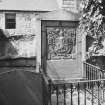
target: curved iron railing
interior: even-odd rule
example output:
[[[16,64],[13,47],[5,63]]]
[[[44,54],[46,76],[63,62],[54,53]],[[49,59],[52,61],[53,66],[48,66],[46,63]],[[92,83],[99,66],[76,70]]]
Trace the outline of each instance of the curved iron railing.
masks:
[[[47,76],[43,71],[41,68],[42,67],[38,67],[40,68],[40,73],[41,73],[43,78],[46,83],[47,87],[47,90],[48,94],[46,94],[46,92],[42,91],[44,92],[44,96],[43,96],[45,100],[45,93],[47,97],[47,104],[46,103],[44,100],[44,105],[81,105],[81,104],[86,105],[101,105],[105,104],[105,87],[104,70],[102,70],[99,68],[88,63],[84,62],[84,66],[85,78],[86,76],[85,80],[75,81],[68,83],[67,84],[64,80],[64,84],[63,82],[58,82],[56,83],[54,82],[49,78]]]
[[[84,70],[85,79],[90,80],[92,80],[103,79],[105,74],[105,71],[96,66],[93,65],[86,62],[83,63],[84,68],[83,66]]]

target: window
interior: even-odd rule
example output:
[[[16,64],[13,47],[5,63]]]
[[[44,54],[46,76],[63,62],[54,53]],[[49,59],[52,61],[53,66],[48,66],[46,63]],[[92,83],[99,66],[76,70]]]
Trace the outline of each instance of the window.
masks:
[[[15,29],[16,27],[16,14],[14,13],[6,13],[5,16],[5,28],[8,29]]]

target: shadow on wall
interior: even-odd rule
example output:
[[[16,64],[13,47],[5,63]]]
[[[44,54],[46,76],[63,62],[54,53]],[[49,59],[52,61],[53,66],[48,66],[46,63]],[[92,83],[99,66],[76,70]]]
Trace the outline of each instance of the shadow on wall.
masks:
[[[16,48],[14,48],[14,47],[7,36],[5,34],[1,28],[0,31],[0,59],[10,58],[14,58],[18,53]]]
[[[0,31],[0,67],[13,66],[20,66],[18,67],[23,66],[21,67],[26,66],[30,66],[35,67],[36,65],[35,49],[35,35],[20,35],[7,37],[7,34],[9,33],[5,33],[1,28]]]

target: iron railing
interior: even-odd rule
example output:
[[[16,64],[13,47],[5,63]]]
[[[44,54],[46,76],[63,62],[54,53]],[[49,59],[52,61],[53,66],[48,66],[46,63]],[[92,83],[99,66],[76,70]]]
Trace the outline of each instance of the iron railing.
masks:
[[[105,98],[104,100],[105,94],[105,79],[101,79],[96,80],[93,80],[81,81],[69,83],[62,83],[58,84],[60,83],[52,84],[54,83],[50,81],[49,84],[49,100],[48,105],[105,105]],[[90,84],[90,89],[88,85]]]
[[[103,79],[105,74],[104,70],[103,70],[98,67],[93,65],[86,62],[84,62],[83,66],[84,64],[84,74],[86,79],[89,80]]]
[[[67,83],[65,81],[61,82],[60,81],[56,82],[50,80],[50,78],[49,78],[44,74],[42,69],[41,68],[40,66],[40,72],[42,75],[43,79],[45,82],[47,86],[48,91],[46,95],[45,89],[43,92],[44,92],[44,99],[43,97],[44,101],[43,100],[44,104],[45,105],[105,105],[105,81],[104,76],[105,74],[104,70],[102,70],[99,68],[88,63],[84,62],[84,70],[85,76],[86,78],[84,80]]]

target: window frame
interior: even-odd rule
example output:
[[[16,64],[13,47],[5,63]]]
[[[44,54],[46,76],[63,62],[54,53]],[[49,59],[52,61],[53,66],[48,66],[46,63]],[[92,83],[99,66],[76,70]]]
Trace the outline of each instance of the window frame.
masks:
[[[5,29],[16,29],[16,13],[5,13]]]

